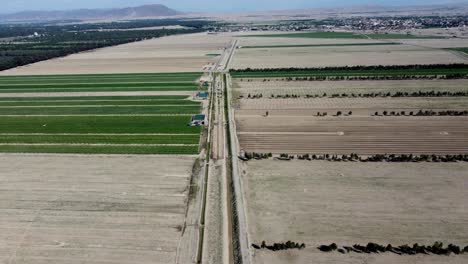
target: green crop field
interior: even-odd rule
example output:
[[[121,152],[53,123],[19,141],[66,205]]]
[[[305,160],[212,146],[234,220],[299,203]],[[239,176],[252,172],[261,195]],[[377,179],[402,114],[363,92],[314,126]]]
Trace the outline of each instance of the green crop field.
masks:
[[[92,92],[113,91],[192,91],[200,88],[196,82],[201,73],[171,74],[131,74],[87,75],[23,76],[12,76],[0,77],[0,93],[22,93],[26,96],[18,97],[0,97],[0,152],[29,153],[69,153],[92,154],[197,154],[202,128],[188,126],[192,115],[202,113],[202,102],[189,100],[190,95],[122,96],[95,96]],[[27,92],[67,92],[67,96],[45,97],[27,96]],[[89,96],[73,96],[73,92],[84,92],[90,92]]]
[[[341,39],[367,39],[371,38],[376,39],[427,39],[442,38],[437,36],[420,36],[405,34],[372,34],[374,33],[368,34],[359,34],[351,32],[306,32],[302,33],[292,33],[270,34],[265,34],[251,35],[239,36],[242,37],[272,37],[277,38],[281,37],[288,38],[318,38]]]
[[[279,38],[277,37],[294,38],[338,38],[359,39],[365,39],[368,37],[350,32],[307,32],[305,33],[292,33],[270,34],[266,34],[252,35],[240,36],[243,37],[272,37]]]
[[[364,35],[370,37],[368,38],[377,39],[441,39],[445,37],[437,36],[420,36],[408,34],[397,34],[393,33],[381,34],[373,33],[371,34],[366,34]]]
[[[121,146],[103,145],[99,146],[91,145],[4,145],[0,144],[0,152],[7,153],[57,153],[80,154],[194,154],[198,152],[198,146],[127,146],[123,147]]]
[[[379,42],[375,43],[351,43],[331,44],[314,44],[294,45],[275,45],[255,46],[243,46],[241,47],[245,49],[260,48],[281,48],[302,47],[333,47],[354,46],[372,46],[393,45],[401,45],[400,43],[388,42],[389,43],[383,42]]]
[[[201,75],[201,73],[171,73],[167,74],[137,74],[133,75],[123,74],[82,75],[20,76],[4,76],[0,77],[0,93],[15,93],[38,92],[98,92],[121,91],[192,91],[200,89],[196,81]]]
[[[466,54],[468,54],[468,47],[461,47],[457,48],[449,48],[446,50],[451,50],[460,52]]]
[[[325,70],[319,69],[301,70],[303,69],[286,71],[256,71],[250,72],[248,71],[244,72],[240,71],[232,72],[232,76],[235,78],[263,78],[286,77],[297,77],[320,76],[391,76],[414,75],[436,75],[459,74],[468,74],[468,65],[466,68],[452,69],[448,68],[432,69],[386,69],[364,70],[354,70],[350,69],[344,70]]]

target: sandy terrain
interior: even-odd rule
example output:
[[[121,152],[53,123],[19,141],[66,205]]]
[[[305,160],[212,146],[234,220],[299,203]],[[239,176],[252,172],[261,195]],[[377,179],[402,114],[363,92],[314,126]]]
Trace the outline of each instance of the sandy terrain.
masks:
[[[0,177],[2,184],[0,195],[0,263],[29,263],[33,264],[74,263],[175,263],[184,218],[189,179],[194,158],[190,156],[108,156],[96,155],[92,156],[76,155],[9,155],[1,154],[0,159]],[[189,248],[180,248],[181,252]]]
[[[263,82],[263,79],[257,79],[240,81],[240,79],[234,79],[234,90],[240,95],[248,96],[249,92],[252,95],[261,93],[265,97],[271,96],[271,94],[278,95],[294,94],[299,95],[322,95],[326,93],[330,95],[338,93],[340,94],[345,93],[351,94],[368,93],[389,92],[393,93],[402,92],[436,91],[448,91],[453,92],[468,91],[468,80],[409,80],[387,81],[296,81],[275,81]]]
[[[467,59],[447,51],[408,45],[385,45],[383,46],[353,46],[331,47],[272,48],[242,49],[238,50],[233,62],[232,68],[236,69],[251,68],[272,68],[295,67],[314,67],[337,66],[368,65],[392,65],[450,63],[468,63]]]
[[[325,244],[336,243],[340,245],[366,244],[370,242],[396,245],[417,243],[431,245],[436,241],[464,245],[468,245],[468,210],[465,205],[468,201],[464,185],[468,182],[468,163],[447,164],[423,163],[405,163],[401,164],[383,163],[337,163],[314,161],[297,161],[285,162],[270,160],[266,161],[251,161],[245,164],[243,176],[248,207],[249,232],[252,242],[259,244],[264,239],[267,243],[282,242],[289,240],[306,244],[306,249],[277,252],[253,250],[255,264],[297,263],[332,263],[466,263],[468,255],[436,256],[431,255],[399,256],[391,253],[369,255],[359,254],[321,253],[316,247]]]
[[[76,54],[65,57],[37,63],[22,67],[0,72],[0,75],[33,75],[56,74],[79,74],[134,73],[171,72],[201,72],[206,64],[212,63],[216,62],[217,58],[208,56],[205,54],[214,53],[220,53],[224,47],[229,41],[230,37],[226,35],[209,35],[202,33],[200,34],[195,34],[172,36],[138,42]]]

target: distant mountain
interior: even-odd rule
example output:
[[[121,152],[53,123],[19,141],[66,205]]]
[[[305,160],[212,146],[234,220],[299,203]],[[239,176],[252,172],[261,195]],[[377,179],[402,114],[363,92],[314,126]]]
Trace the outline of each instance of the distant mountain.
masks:
[[[108,9],[81,9],[75,10],[53,11],[26,11],[10,14],[0,14],[0,21],[40,21],[63,20],[108,20],[135,19],[142,18],[163,17],[179,15],[184,13],[168,8],[167,6],[158,4],[153,5],[147,5],[135,7]]]

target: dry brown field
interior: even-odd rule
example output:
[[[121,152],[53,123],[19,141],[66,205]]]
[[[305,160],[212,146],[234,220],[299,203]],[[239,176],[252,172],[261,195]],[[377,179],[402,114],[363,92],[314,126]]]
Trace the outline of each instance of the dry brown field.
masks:
[[[192,165],[195,158],[191,156],[159,156],[51,155],[1,154],[0,159],[0,179],[2,183],[0,194],[0,263],[40,264],[115,263],[133,263],[137,264],[152,263],[173,263],[189,249],[182,237]]]
[[[242,95],[246,98],[250,92],[251,95],[258,94],[263,94],[264,97],[270,97],[271,94],[278,95],[294,94],[299,95],[322,95],[326,92],[329,96],[333,94],[343,94],[376,93],[380,92],[385,93],[407,92],[409,93],[423,91],[437,91],[463,92],[468,91],[468,80],[463,79],[457,80],[402,80],[380,81],[319,81],[283,81],[273,78],[265,82],[261,79],[234,79],[233,87],[234,91],[237,96]]]
[[[235,111],[237,127],[237,131],[241,149],[248,152],[270,153],[311,154],[383,154],[387,153],[398,154],[453,154],[468,153],[468,117],[455,117],[439,116],[425,117],[408,116],[411,111],[415,113],[421,109],[438,111],[446,109],[459,110],[466,110],[466,98],[462,97],[444,98],[345,98],[283,99],[238,99],[239,109]],[[405,111],[405,116],[394,117],[374,116],[376,111],[381,115],[384,110],[388,112],[394,111],[398,112]],[[321,117],[315,116],[319,113],[327,112],[327,117]],[[343,112],[343,116],[334,116],[339,111]],[[352,114],[348,115],[351,110]]]
[[[178,72],[202,72],[205,65],[216,62],[217,58],[208,56],[206,54],[215,53],[222,53],[222,50],[229,41],[231,36],[223,35],[210,35],[199,33],[201,34],[194,34],[171,36],[138,42],[95,50],[72,55],[65,57],[37,63],[0,72],[0,75],[21,75],[86,74],[131,73]]]
[[[468,60],[462,56],[443,50],[410,45],[385,45],[381,46],[348,46],[326,47],[300,47],[239,49],[236,54],[233,61],[232,68],[236,69],[253,68],[284,68],[293,67],[300,68],[315,67],[338,66],[373,65],[396,65],[419,64],[436,64],[467,63]]]
[[[243,163],[243,174],[244,190],[248,208],[249,235],[252,242],[259,244],[264,240],[269,244],[277,242],[293,241],[306,244],[306,249],[281,251],[256,250],[252,249],[254,264],[305,263],[362,263],[427,264],[444,263],[459,264],[468,262],[468,255],[453,255],[447,256],[425,255],[401,256],[389,253],[374,254],[340,253],[323,253],[316,248],[323,244],[336,243],[341,246],[349,246],[371,242],[396,245],[419,243],[425,245],[431,245],[436,241],[442,241],[445,246],[451,243],[468,246],[468,212],[465,205],[468,201],[464,185],[468,182],[468,163],[398,163],[335,163],[323,161],[285,161],[263,160]]]

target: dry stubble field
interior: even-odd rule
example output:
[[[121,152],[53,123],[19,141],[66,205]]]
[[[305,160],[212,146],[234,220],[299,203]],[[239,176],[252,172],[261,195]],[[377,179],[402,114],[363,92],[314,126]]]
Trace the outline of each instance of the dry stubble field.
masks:
[[[418,243],[431,246],[435,241],[464,245],[468,245],[468,218],[466,185],[468,181],[468,165],[464,163],[447,164],[437,163],[334,163],[323,161],[295,161],[285,162],[270,160],[244,162],[243,174],[244,188],[248,206],[249,235],[252,242],[259,244],[264,240],[270,244],[289,240],[307,244],[306,249],[275,252],[264,250],[255,250],[253,259],[255,264],[298,263],[421,263],[466,263],[468,255],[439,256],[429,255],[399,256],[391,253],[373,254],[360,254],[322,253],[316,247],[325,244],[336,243],[341,246],[351,246],[356,243],[365,245],[369,242],[397,245]]]
[[[407,45],[383,45],[381,46],[347,46],[325,47],[296,47],[239,49],[233,61],[232,68],[236,69],[255,68],[283,68],[294,67],[299,68],[316,67],[339,66],[372,65],[396,65],[419,64],[438,64],[467,63],[468,61],[463,56],[459,56],[448,51],[417,46]]]
[[[0,72],[0,75],[24,75],[79,74],[136,73],[173,72],[201,72],[204,65],[216,62],[217,58],[208,56],[206,54],[215,53],[222,53],[222,49],[230,41],[230,36],[213,36],[201,33],[199,34],[194,34],[171,36],[100,49],[93,51],[76,54],[62,58],[54,59]]]
[[[0,263],[38,264],[87,263],[174,263],[176,257],[186,210],[186,205],[192,165],[194,161],[194,156],[108,156],[62,155],[32,155],[2,154],[0,158],[0,177],[2,184],[0,195]]]

